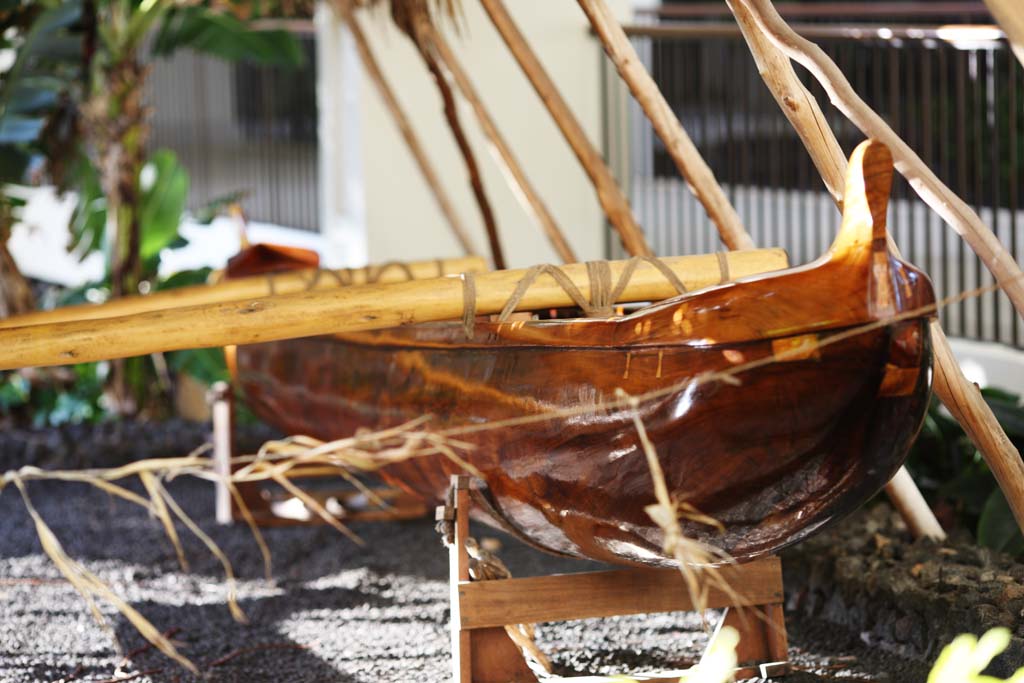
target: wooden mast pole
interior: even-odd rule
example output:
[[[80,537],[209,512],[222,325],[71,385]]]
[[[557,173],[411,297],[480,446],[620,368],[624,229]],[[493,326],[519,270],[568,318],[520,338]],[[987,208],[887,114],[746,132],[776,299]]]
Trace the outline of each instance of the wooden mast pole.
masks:
[[[1021,65],[1024,66],[1024,13],[1018,0],[985,0],[986,5],[1006,35],[1013,51]]]
[[[462,95],[472,108],[483,132],[497,154],[497,159],[506,172],[515,192],[529,212],[539,224],[559,257],[566,262],[576,262],[577,258],[541,197],[528,178],[512,150],[500,132],[472,82],[445,40],[431,22],[423,20],[417,28],[421,37],[428,43],[427,48],[434,52],[449,74]]]
[[[184,307],[102,319],[78,320],[0,329],[0,369],[67,364],[141,355],[163,351],[253,343],[387,327],[438,320],[458,320],[464,316],[465,294],[475,290],[475,310],[469,313],[491,314],[500,312],[528,270],[506,270],[474,275],[474,287],[468,288],[464,278],[451,277],[383,284],[372,284],[246,300]],[[718,254],[663,258],[689,291],[720,283],[723,271]],[[660,300],[677,294],[677,290],[654,265],[639,263],[620,297],[619,302]],[[787,259],[783,250],[771,249],[727,253],[727,271],[733,279],[785,268]],[[577,305],[569,294],[550,275],[542,275],[522,296],[516,310],[539,310]],[[587,264],[570,264],[560,268],[581,292],[590,290]],[[630,262],[612,260],[609,264],[612,281],[617,281]]]
[[[583,10],[621,76],[653,125],[655,131],[665,144],[677,167],[712,220],[716,225],[724,243],[731,249],[753,249],[753,243],[715,177],[641,61],[622,28],[604,0],[577,0]]]
[[[410,121],[383,73],[357,18],[349,0],[337,0],[332,4],[352,35],[365,72],[370,78],[403,138],[427,185],[430,189],[455,238],[467,255],[478,255],[478,251],[474,246],[465,227],[417,136]]]
[[[634,216],[627,199],[600,152],[592,144],[583,128],[535,53],[508,12],[502,0],[481,0],[482,5],[489,16],[493,24],[564,136],[593,184],[599,201],[610,223],[617,232],[626,251],[633,255],[652,255],[651,250]]]
[[[1024,467],[1019,452],[1009,439],[976,386],[966,378],[952,352],[941,326],[933,321],[931,328],[936,371],[934,389],[938,397],[961,425],[985,458],[1009,502],[1020,525],[1024,530]],[[729,4],[746,39],[764,80],[803,141],[830,192],[841,203],[843,169],[845,158],[816,100],[802,95],[807,92],[797,78],[789,58],[764,36],[746,5],[734,0]],[[886,488],[896,507],[902,510],[917,510],[914,521],[908,520],[908,526],[920,529],[922,535],[938,536],[934,516],[929,509],[926,517],[918,491],[909,489],[907,478],[901,472]]]

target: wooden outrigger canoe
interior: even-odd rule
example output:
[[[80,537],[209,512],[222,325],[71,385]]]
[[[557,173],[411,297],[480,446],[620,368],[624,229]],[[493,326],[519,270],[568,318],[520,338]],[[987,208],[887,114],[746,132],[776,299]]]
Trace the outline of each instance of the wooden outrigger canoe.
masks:
[[[466,429],[458,437],[475,445],[466,457],[483,475],[492,522],[551,552],[623,564],[672,564],[662,551],[662,533],[643,509],[654,501],[652,480],[629,410],[609,409],[619,388],[632,395],[661,392],[638,407],[674,497],[721,522],[722,530],[682,519],[683,531],[744,561],[775,552],[858,507],[894,476],[921,424],[930,395],[931,356],[927,324],[934,311],[934,294],[926,275],[889,253],[884,225],[893,166],[886,148],[865,144],[854,154],[848,176],[842,230],[828,252],[812,264],[694,291],[626,316],[607,319],[479,321],[470,338],[460,323],[426,323],[391,329],[240,346],[234,362],[236,377],[254,411],[287,431],[333,440],[362,428],[386,428],[430,413],[434,429]],[[427,499],[440,500],[457,466],[438,455],[395,464],[381,471],[386,480]],[[504,427],[474,430],[474,426],[552,413],[557,416]],[[737,382],[689,382],[713,372],[731,372]]]

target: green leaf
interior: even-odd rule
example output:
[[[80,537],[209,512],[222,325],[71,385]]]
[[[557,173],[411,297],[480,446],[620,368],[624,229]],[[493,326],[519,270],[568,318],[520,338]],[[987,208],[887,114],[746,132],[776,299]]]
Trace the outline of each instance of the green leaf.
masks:
[[[153,176],[151,185],[142,188],[139,214],[141,231],[140,256],[144,261],[158,256],[161,250],[175,242],[179,237],[179,229],[183,212],[185,211],[189,187],[189,179],[186,171],[178,162],[174,153],[168,150],[158,150],[151,157],[142,171],[143,178],[152,172]]]
[[[207,385],[211,385],[216,382],[230,380],[222,348],[206,348],[200,349],[177,351],[169,354],[169,364],[175,371],[189,375]]]
[[[17,115],[5,115],[0,121],[0,144],[6,144],[27,143],[36,140],[45,123],[45,119],[36,117],[28,117]]]
[[[300,45],[293,35],[286,31],[276,30],[253,30],[235,17],[200,6],[173,9],[165,19],[154,41],[153,48],[154,54],[165,56],[182,47],[188,47],[230,61],[248,60],[266,64],[286,66],[301,66],[304,62],[304,55]]]
[[[68,245],[68,251],[83,260],[92,252],[103,248],[106,217],[106,200],[102,190],[98,174],[96,170],[85,156],[81,155],[75,163],[71,173],[72,185],[77,189],[77,203],[72,213],[70,226],[71,238]]]
[[[6,112],[23,114],[51,107],[57,102],[59,92],[64,88],[64,81],[51,76],[31,76],[23,78],[10,86],[10,96]]]
[[[28,153],[18,147],[11,145],[0,145],[0,183],[11,184],[17,184],[22,182],[29,164],[31,157]]]
[[[201,268],[192,270],[180,271],[158,283],[157,290],[161,291],[180,287],[193,285],[206,284],[212,269],[210,268]]]
[[[1024,539],[1010,508],[1000,489],[995,487],[986,502],[979,521],[977,536],[979,544],[1010,555],[1016,557],[1024,553]]]

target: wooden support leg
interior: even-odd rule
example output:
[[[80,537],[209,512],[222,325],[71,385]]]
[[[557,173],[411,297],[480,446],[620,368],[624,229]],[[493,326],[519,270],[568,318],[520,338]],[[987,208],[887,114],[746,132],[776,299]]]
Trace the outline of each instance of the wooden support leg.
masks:
[[[449,548],[450,566],[453,681],[457,683],[536,683],[537,679],[526,663],[520,650],[513,642],[502,626],[474,629],[464,628],[462,613],[463,596],[462,585],[470,580],[469,559],[465,544],[469,535],[470,477],[457,475],[452,477],[453,509],[443,512],[454,524],[454,534]]]
[[[633,569],[470,582],[469,559],[465,544],[468,533],[471,478],[454,476],[448,505],[438,509],[438,519],[450,525],[451,625],[454,683],[535,683],[539,680],[503,627],[509,623],[535,623],[620,615],[690,610],[695,607],[677,569]],[[734,590],[726,592],[712,585],[707,602],[708,608],[728,608],[713,638],[727,625],[739,630],[739,676],[781,676],[788,672],[787,642],[782,603],[783,596],[781,568],[778,558],[769,558],[720,569],[720,578]],[[663,678],[643,677],[644,681],[678,681],[679,673]]]
[[[235,434],[235,407],[232,387],[227,382],[217,382],[211,387],[209,398],[211,404],[213,456],[218,475],[227,477],[233,472],[232,460],[236,453]],[[241,517],[241,513],[229,489],[224,483],[219,481],[216,485],[215,516],[218,524],[230,524]],[[236,484],[236,489],[250,510],[257,511],[267,505],[261,496],[258,484],[252,483]]]

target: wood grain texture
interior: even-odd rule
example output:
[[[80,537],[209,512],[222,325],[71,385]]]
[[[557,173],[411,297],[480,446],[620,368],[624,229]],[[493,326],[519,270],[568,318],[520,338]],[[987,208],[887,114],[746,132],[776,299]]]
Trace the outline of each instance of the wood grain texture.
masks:
[[[724,524],[723,532],[683,519],[684,533],[746,560],[771,554],[859,506],[894,476],[920,426],[929,399],[930,353],[927,330],[934,294],[922,273],[887,253],[884,224],[891,160],[883,146],[864,144],[854,154],[847,179],[843,228],[832,250],[813,264],[693,292],[625,317],[597,320],[479,321],[470,338],[459,324],[433,324],[238,348],[239,380],[255,410],[288,431],[332,439],[362,427],[387,427],[430,413],[434,428],[450,430],[475,447],[465,456],[482,473],[493,508],[505,527],[554,552],[626,564],[672,565],[661,548],[662,535],[643,509],[654,500],[651,478],[629,411],[608,409],[620,389],[634,395],[663,390],[639,408],[673,494]],[[393,465],[381,472],[390,482],[429,499],[442,496],[456,467],[444,458],[426,458]],[[691,383],[696,377],[733,368],[739,383]],[[880,321],[869,330],[826,344],[829,335]],[[479,428],[487,422],[527,419],[529,423],[493,429]],[[905,319],[884,323],[890,316],[909,314]]]
[[[626,569],[511,579],[488,582],[463,582],[458,587],[462,606],[460,626],[466,629],[493,627],[513,623],[538,623],[621,615],[694,610],[694,606],[678,571],[674,569]],[[750,606],[782,602],[781,564],[777,558],[767,558],[747,565],[727,566],[717,570],[722,581],[736,590],[732,596],[710,585],[707,608],[718,609],[732,605]]]

